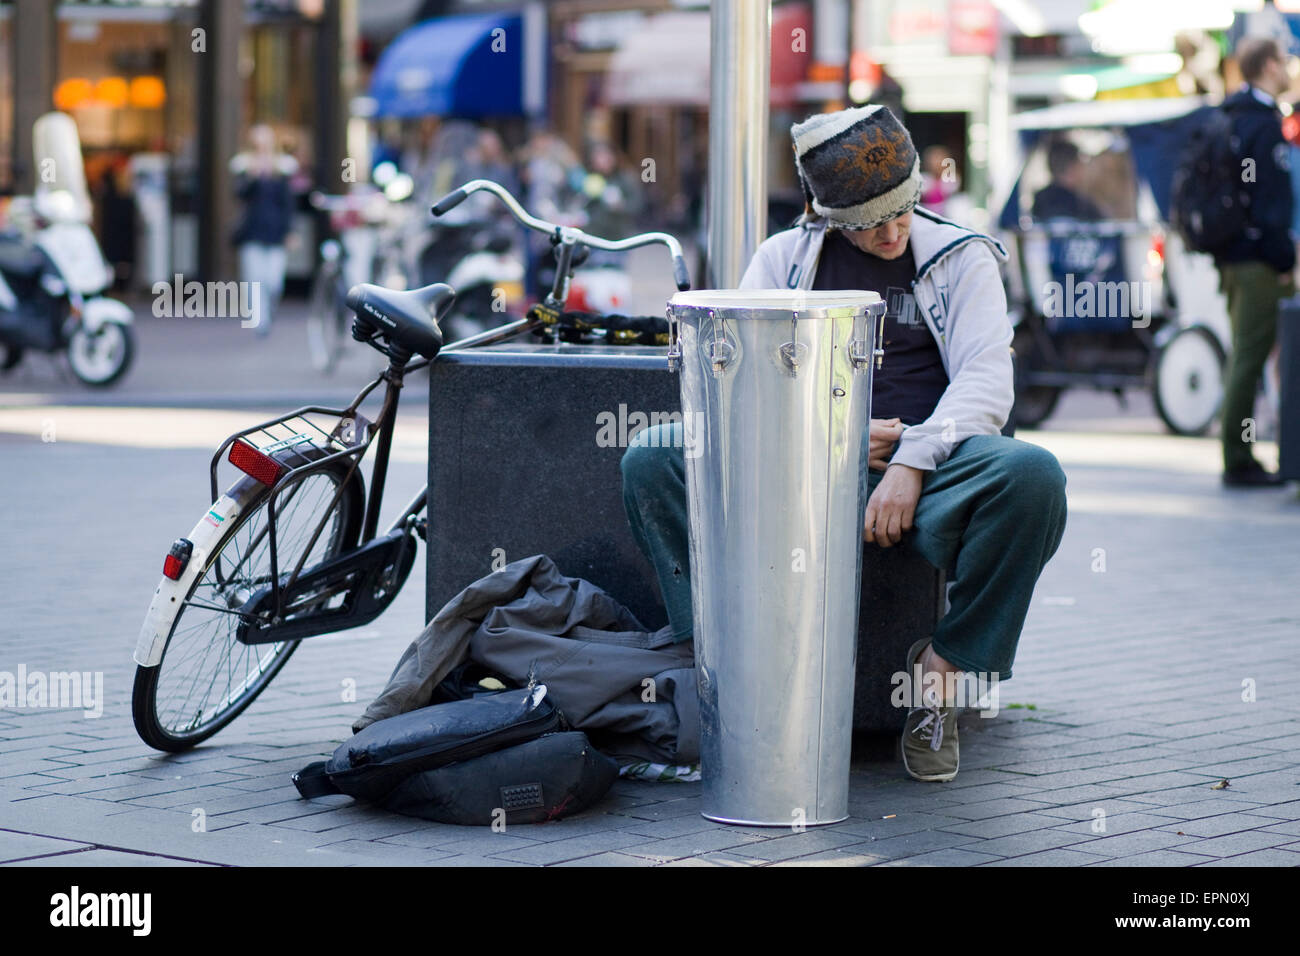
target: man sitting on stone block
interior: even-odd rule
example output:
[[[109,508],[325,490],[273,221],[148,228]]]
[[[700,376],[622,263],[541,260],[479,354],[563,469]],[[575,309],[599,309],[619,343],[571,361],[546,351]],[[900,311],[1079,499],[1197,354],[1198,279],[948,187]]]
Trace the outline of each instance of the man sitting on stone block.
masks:
[[[799,223],[763,242],[741,281],[741,289],[871,290],[886,302],[883,365],[874,372],[865,540],[886,548],[903,543],[951,574],[950,608],[931,637],[915,644],[901,663],[908,676],[921,667],[922,700],[912,700],[903,733],[903,762],[909,774],[920,781],[950,781],[960,767],[956,718],[959,701],[943,691],[976,675],[991,681],[1008,680],[1036,580],[1060,543],[1066,521],[1065,476],[1053,455],[1037,446],[1000,435],[1013,404],[1012,330],[997,262],[1006,256],[998,243],[916,207],[921,187],[920,167],[910,136],[886,107],[871,105],[812,117],[792,128],[797,167],[808,202]],[[640,547],[655,568],[675,639],[692,638],[685,471],[680,423],[641,431],[622,459],[623,491],[629,522]]]

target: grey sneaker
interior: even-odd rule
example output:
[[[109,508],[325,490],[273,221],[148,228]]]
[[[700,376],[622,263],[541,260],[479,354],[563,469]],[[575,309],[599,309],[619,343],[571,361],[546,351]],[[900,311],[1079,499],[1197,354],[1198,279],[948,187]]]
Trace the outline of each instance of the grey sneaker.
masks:
[[[956,777],[959,767],[959,750],[956,707],[943,707],[933,688],[925,688],[922,693],[926,696],[921,705],[910,709],[907,716],[902,737],[902,757],[905,769],[916,780],[930,782],[948,782]],[[918,658],[930,641],[926,638],[915,643],[907,654],[907,672],[909,676],[913,674]]]

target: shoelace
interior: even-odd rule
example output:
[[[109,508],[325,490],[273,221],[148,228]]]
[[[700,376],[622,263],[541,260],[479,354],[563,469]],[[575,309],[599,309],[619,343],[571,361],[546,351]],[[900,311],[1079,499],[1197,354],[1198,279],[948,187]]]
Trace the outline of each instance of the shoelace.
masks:
[[[931,695],[926,704],[926,715],[912,731],[919,739],[924,739],[928,730],[930,739],[929,744],[931,750],[936,751],[940,750],[943,737],[943,712],[937,701]]]

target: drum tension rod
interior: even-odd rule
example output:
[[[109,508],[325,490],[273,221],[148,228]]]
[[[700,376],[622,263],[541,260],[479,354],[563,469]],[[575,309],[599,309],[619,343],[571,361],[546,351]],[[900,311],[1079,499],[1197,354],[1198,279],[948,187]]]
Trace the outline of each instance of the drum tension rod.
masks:
[[[721,374],[730,359],[735,348],[725,339],[725,319],[722,323],[722,333],[719,335],[719,324],[716,318],[715,310],[711,309],[708,312],[713,333],[713,341],[710,348],[710,356],[714,373]]]
[[[666,315],[668,322],[668,351],[667,355],[669,372],[676,372],[680,367],[681,352],[679,324],[674,310],[670,304],[666,311]]]
[[[874,354],[876,361],[876,369],[878,370],[883,366],[884,350],[884,332],[885,320],[887,308],[881,303],[882,307],[879,314],[878,330],[877,335],[877,342]]]
[[[798,310],[792,312],[791,327],[791,341],[780,347],[780,354],[793,375],[797,374],[800,358],[800,346],[797,336],[797,330]]]

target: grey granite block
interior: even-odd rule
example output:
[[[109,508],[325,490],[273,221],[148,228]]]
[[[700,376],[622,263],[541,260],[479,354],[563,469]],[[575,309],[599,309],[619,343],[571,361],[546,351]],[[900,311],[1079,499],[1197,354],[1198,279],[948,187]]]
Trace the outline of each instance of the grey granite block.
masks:
[[[563,862],[607,851],[613,851],[644,843],[644,839],[636,834],[613,832],[606,832],[575,837],[570,839],[556,840],[491,854],[496,857],[530,864],[547,865]]]
[[[664,862],[685,857],[698,856],[712,851],[733,849],[748,844],[760,842],[759,838],[740,833],[733,833],[726,829],[719,829],[689,834],[656,841],[646,841],[622,846],[622,852]]]
[[[975,866],[1003,859],[995,855],[978,851],[964,848],[946,848],[905,858],[888,860],[878,865],[887,867],[904,866],[927,866],[944,867]]]
[[[1277,867],[1300,867],[1300,852],[1293,851],[1287,847],[1278,847],[1258,850],[1238,855],[1216,859],[1197,865],[1207,867],[1224,866],[1231,867],[1254,866]]]
[[[615,852],[601,852],[596,854],[554,864],[563,867],[649,867],[657,865],[655,861],[648,859]]]
[[[59,839],[27,833],[8,830],[0,830],[0,861],[11,861],[52,854],[87,849],[89,844]]]

